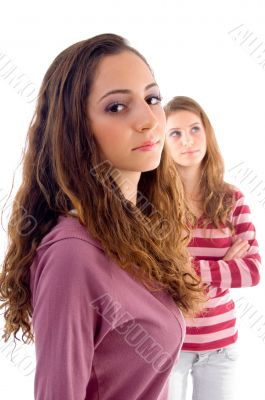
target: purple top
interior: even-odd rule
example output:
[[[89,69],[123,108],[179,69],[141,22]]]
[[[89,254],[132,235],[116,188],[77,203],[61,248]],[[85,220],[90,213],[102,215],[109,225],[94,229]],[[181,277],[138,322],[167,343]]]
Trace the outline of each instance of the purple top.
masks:
[[[31,268],[31,286],[33,313],[32,323],[35,336],[36,360],[36,369],[34,386],[35,400],[167,400],[168,378],[174,363],[178,357],[185,336],[185,323],[183,317],[171,297],[163,291],[152,293],[105,256],[100,243],[92,239],[76,218],[60,216],[56,226],[44,237],[39,246]]]

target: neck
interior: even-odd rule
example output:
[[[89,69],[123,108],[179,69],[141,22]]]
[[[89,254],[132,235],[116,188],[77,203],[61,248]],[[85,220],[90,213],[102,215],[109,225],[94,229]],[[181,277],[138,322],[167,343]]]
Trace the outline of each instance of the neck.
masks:
[[[115,180],[117,184],[122,192],[125,198],[131,202],[135,205],[136,205],[137,197],[137,189],[141,174],[140,172],[128,171],[119,170],[119,172],[118,176],[115,176]]]
[[[196,200],[200,199],[200,186],[201,172],[201,168],[197,166],[186,167],[182,167],[178,166],[178,171],[180,175],[184,188],[186,196],[192,200]]]

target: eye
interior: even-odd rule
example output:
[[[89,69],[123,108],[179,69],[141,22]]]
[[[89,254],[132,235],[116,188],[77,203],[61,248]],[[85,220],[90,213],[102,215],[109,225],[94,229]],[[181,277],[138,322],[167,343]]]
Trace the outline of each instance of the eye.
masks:
[[[115,113],[119,113],[123,111],[125,107],[125,105],[121,103],[117,102],[116,102],[114,103],[113,103],[106,107],[106,112]]]
[[[171,132],[170,131],[169,137],[180,137],[181,135],[181,131],[176,130]]]
[[[192,127],[191,131],[194,133],[195,133],[200,130],[200,127],[199,126],[196,126]]]
[[[162,99],[162,97],[160,96],[151,96],[147,98],[146,101],[148,104],[155,105],[161,103]]]

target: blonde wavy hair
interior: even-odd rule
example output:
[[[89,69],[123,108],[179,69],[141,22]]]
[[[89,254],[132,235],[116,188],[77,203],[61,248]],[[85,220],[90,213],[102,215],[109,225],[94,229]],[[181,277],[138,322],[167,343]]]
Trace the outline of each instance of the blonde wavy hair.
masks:
[[[184,96],[177,96],[173,98],[165,105],[164,110],[167,118],[174,113],[183,110],[190,111],[199,117],[204,127],[206,135],[206,140],[207,148],[206,153],[201,165],[202,172],[201,173],[200,188],[203,201],[203,211],[204,217],[203,226],[205,226],[209,223],[213,223],[216,228],[221,229],[224,227],[229,227],[233,233],[234,232],[234,228],[231,222],[231,212],[233,208],[235,200],[234,197],[235,187],[224,181],[224,162],[215,135],[214,130],[206,113],[200,105],[194,99]],[[193,214],[193,223],[196,223],[196,218]]]

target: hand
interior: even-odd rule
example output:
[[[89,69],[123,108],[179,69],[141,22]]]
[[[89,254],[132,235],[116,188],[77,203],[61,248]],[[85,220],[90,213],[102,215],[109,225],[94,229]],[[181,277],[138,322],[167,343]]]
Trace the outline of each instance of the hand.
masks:
[[[250,246],[247,240],[244,240],[239,238],[237,239],[236,239],[232,246],[229,249],[223,258],[223,260],[230,260],[236,258],[242,258],[246,255],[248,250]]]

